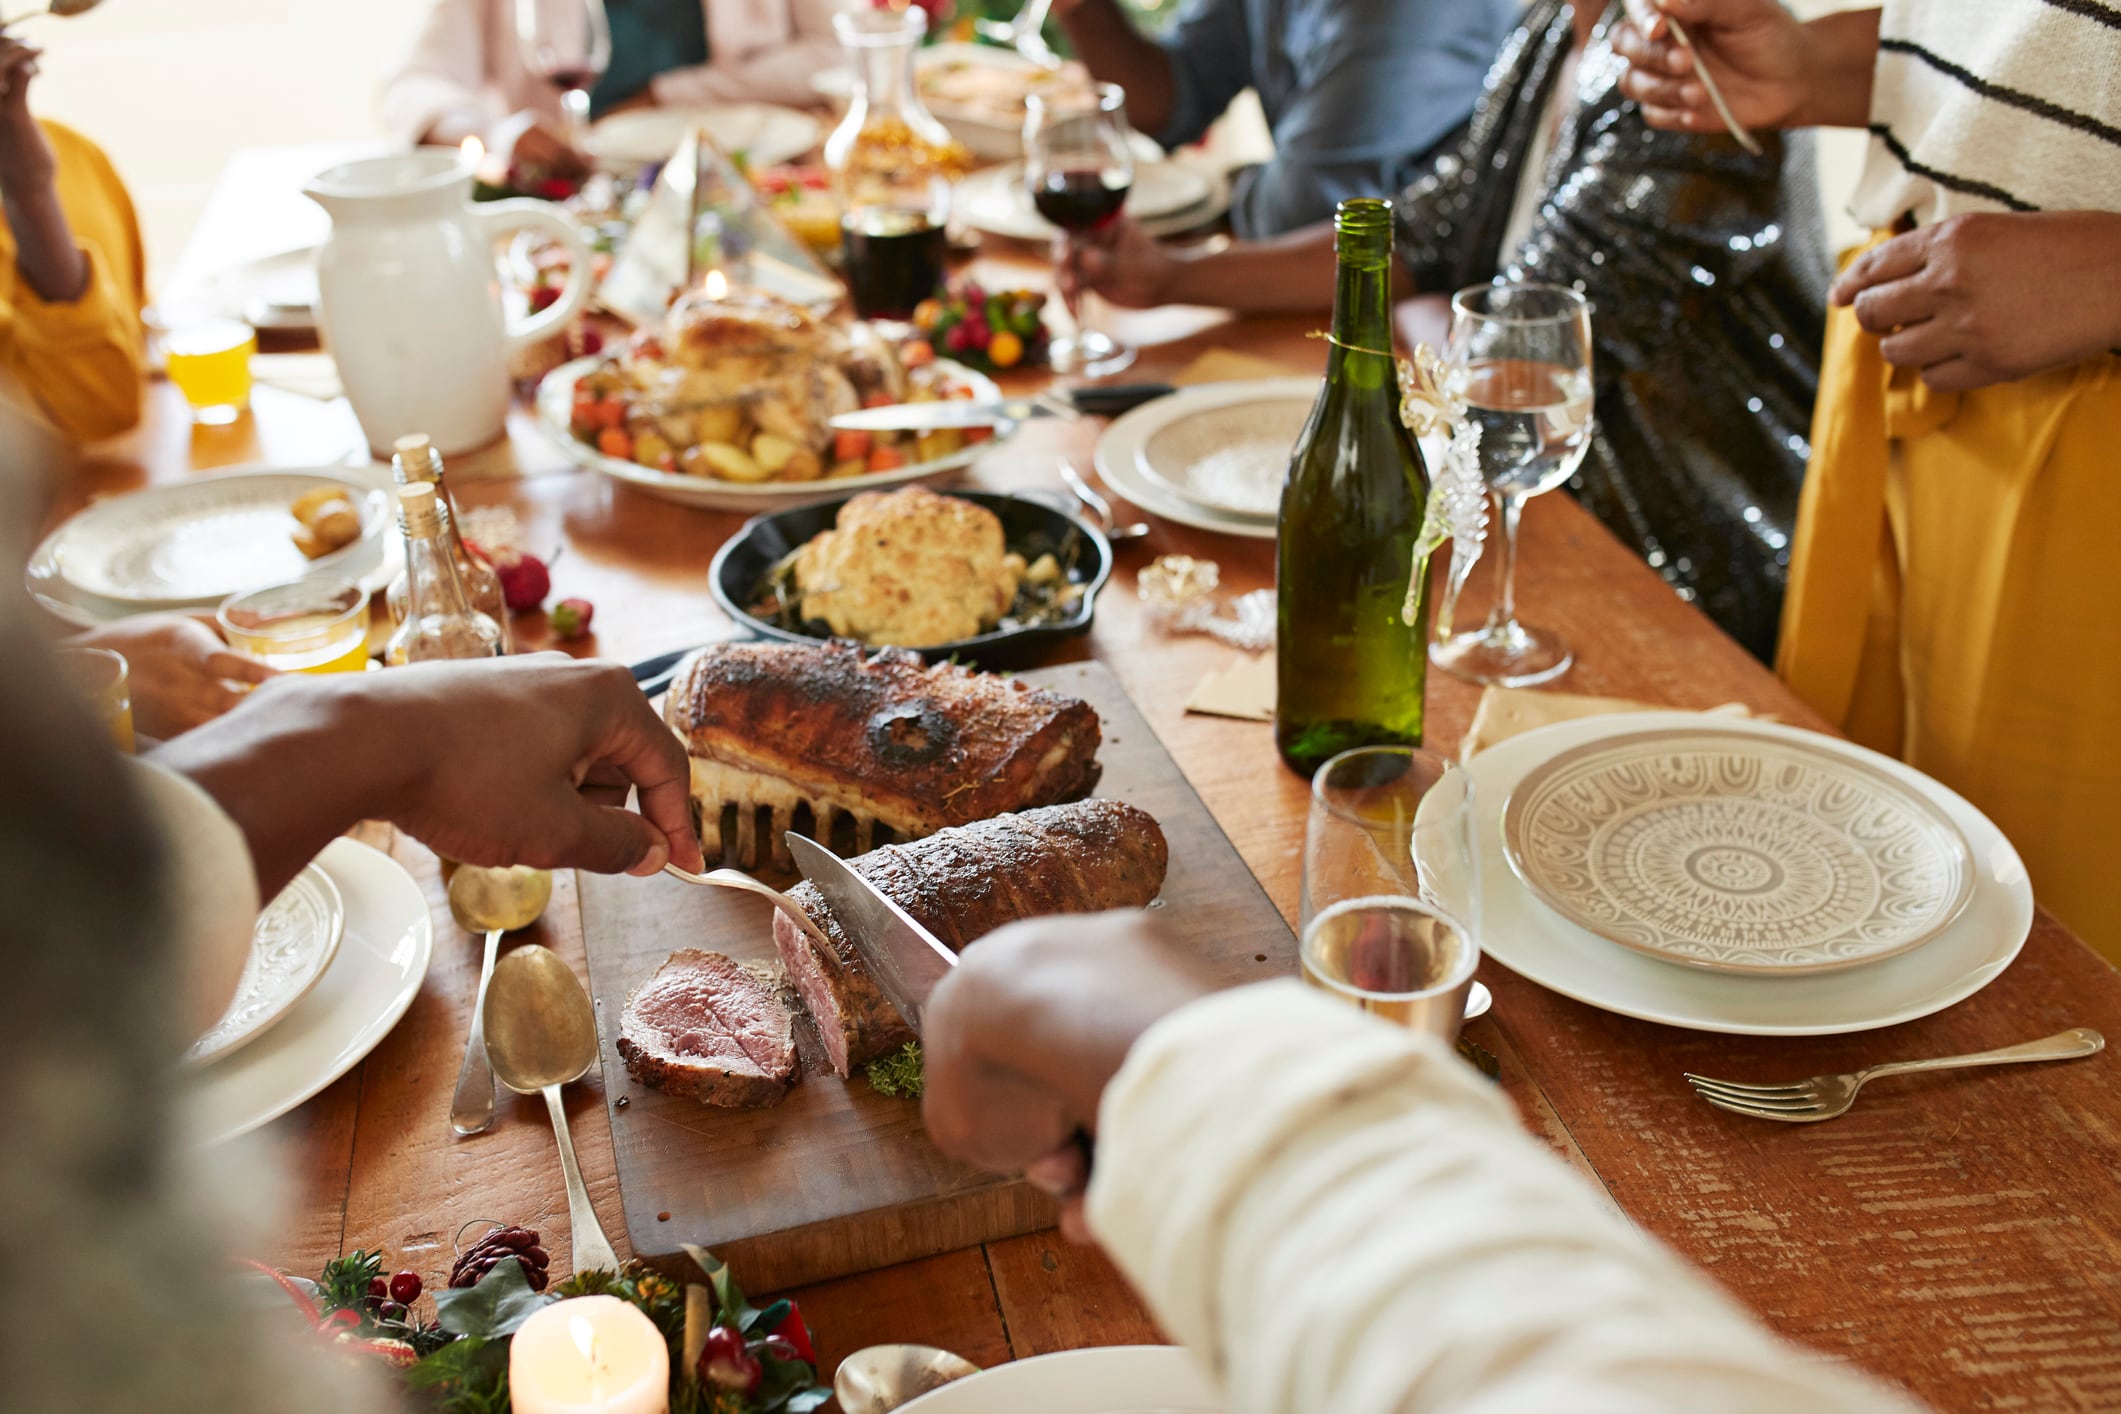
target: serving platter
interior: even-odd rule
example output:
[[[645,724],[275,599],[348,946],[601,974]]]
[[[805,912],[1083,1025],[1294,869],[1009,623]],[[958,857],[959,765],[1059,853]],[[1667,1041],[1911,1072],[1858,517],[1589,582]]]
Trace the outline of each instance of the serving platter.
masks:
[[[1939,807],[1878,770],[1807,742],[1784,742],[1719,727],[1692,727],[1607,738],[1560,753],[1534,769],[1514,789],[1503,814],[1504,847],[1514,872],[1541,900],[1571,922],[1616,943],[1671,962],[1725,972],[1790,975],[1864,965],[1919,947],[1947,928],[1972,895],[1972,862],[1964,838]]]
[[[917,649],[929,661],[957,660],[989,664],[1000,663],[1047,640],[1086,633],[1092,624],[1096,598],[1114,567],[1112,547],[1104,534],[1067,511],[1032,497],[989,492],[955,491],[949,494],[989,509],[1001,520],[1007,549],[1030,561],[1052,553],[1081,595],[1065,617],[1048,623],[994,630],[974,637]],[[771,572],[792,552],[818,534],[833,527],[846,496],[755,517],[717,551],[709,570],[710,587],[718,605],[741,625],[757,634],[786,641],[816,643],[828,636],[789,629],[751,612]]]
[[[600,355],[567,362],[545,375],[536,392],[535,405],[539,428],[569,460],[665,500],[700,508],[751,512],[804,504],[825,495],[936,481],[951,477],[1008,439],[1008,427],[986,442],[966,446],[950,456],[886,471],[815,481],[772,481],[746,483],[663,472],[605,455],[573,436],[570,426],[575,386],[605,360]],[[983,374],[950,360],[938,360],[933,366],[947,373],[981,402],[1000,402],[1004,398],[998,385]]]
[[[1491,747],[1465,763],[1474,787],[1483,911],[1483,949],[1489,957],[1532,981],[1587,1004],[1647,1021],[1724,1034],[1791,1036],[1829,1035],[1877,1029],[1926,1016],[1969,998],[2000,976],[2022,949],[2034,917],[2033,893],[2024,865],[2000,829],[1964,799],[1912,768],[1849,743],[1771,722],[1713,718],[1685,712],[1643,712],[1582,719],[1535,729]],[[1973,889],[1965,908],[1939,935],[1921,947],[1856,968],[1788,976],[1741,975],[1683,966],[1619,946],[1568,921],[1539,900],[1513,872],[1504,852],[1502,817],[1506,802],[1525,777],[1545,761],[1587,743],[1659,729],[1696,729],[1710,725],[1776,742],[1811,746],[1883,772],[1942,811],[1966,840],[1973,864]]]
[[[749,894],[691,886],[664,876],[642,879],[579,874],[581,908],[620,1189],[633,1252],[677,1271],[685,1264],[679,1243],[703,1244],[734,1265],[754,1289],[777,1290],[1050,1226],[1056,1218],[1052,1201],[1015,1178],[994,1175],[942,1156],[926,1138],[917,1102],[880,1096],[863,1081],[810,1073],[772,1110],[721,1110],[647,1089],[634,1081],[614,1048],[626,998],[678,948],[703,946],[742,960],[773,961],[770,904]],[[1236,984],[1295,974],[1295,939],[1269,899],[1108,668],[1088,663],[1026,671],[1023,680],[1083,698],[1102,719],[1100,796],[1132,803],[1155,817],[1169,844],[1170,868],[1156,908],[1176,938],[1220,981]],[[767,881],[783,888],[791,881],[765,872]]]
[[[322,978],[342,943],[345,925],[345,902],[329,874],[312,862],[262,910],[254,925],[251,951],[235,993],[222,1017],[196,1040],[185,1055],[192,1064],[211,1061],[235,1051],[282,1019]]]
[[[53,530],[31,556],[27,579],[33,592],[51,587],[86,608],[129,612],[210,607],[232,594],[302,578],[333,574],[356,577],[380,558],[388,522],[385,492],[350,467],[240,470],[134,492],[95,503]],[[314,560],[306,558],[291,539],[297,525],[289,509],[296,497],[326,484],[343,489],[362,519],[362,536],[350,545]]]

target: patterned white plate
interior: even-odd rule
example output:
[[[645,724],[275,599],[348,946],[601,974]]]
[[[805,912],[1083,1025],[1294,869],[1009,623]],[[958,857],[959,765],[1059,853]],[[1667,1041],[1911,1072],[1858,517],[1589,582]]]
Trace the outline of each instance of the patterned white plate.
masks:
[[[256,1038],[287,1014],[324,975],[344,937],[345,911],[340,892],[323,870],[311,863],[263,910],[254,927],[252,949],[234,997],[219,1021],[196,1040],[185,1057],[194,1064],[219,1058]]]
[[[1963,910],[1973,890],[1973,864],[1964,836],[1937,806],[1893,778],[1845,755],[1728,729],[1700,727],[1631,733],[1566,750],[1529,772],[1512,792],[1503,812],[1504,847],[1513,869],[1538,898],[1574,924],[1611,941],[1674,963],[1726,972],[1790,975],[1857,966],[1904,953],[1940,935]]]
[[[201,1144],[216,1143],[247,1132],[288,1112],[327,1087],[366,1056],[396,1025],[419,992],[433,954],[433,927],[426,896],[405,869],[384,853],[347,837],[328,844],[315,863],[337,884],[345,903],[344,942],[319,983],[267,1035],[214,1064],[190,1068],[183,1103],[185,1129]]]
[[[386,527],[384,493],[349,468],[233,472],[136,492],[95,503],[65,523],[40,546],[33,563],[48,563],[69,588],[96,599],[139,609],[208,607],[231,594],[324,573],[345,572],[350,561],[375,558],[372,542]],[[342,486],[363,520],[362,538],[332,554],[311,561],[294,545],[291,505],[302,494],[326,483]]]

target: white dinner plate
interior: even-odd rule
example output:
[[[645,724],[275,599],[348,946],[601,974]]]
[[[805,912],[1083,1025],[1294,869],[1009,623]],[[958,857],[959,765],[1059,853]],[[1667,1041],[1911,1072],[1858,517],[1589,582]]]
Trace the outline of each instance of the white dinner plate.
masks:
[[[265,1036],[191,1075],[185,1102],[187,1124],[201,1143],[216,1143],[246,1133],[290,1111],[325,1088],[363,1058],[394,1027],[419,992],[433,952],[433,929],[426,899],[410,875],[388,855],[349,838],[335,839],[315,860],[340,891],[345,907],[344,939],[334,960],[316,986]]]
[[[1997,827],[1963,798],[1906,765],[1834,738],[1769,722],[1678,712],[1618,714],[1556,724],[1515,736],[1477,755],[1466,766],[1474,786],[1483,904],[1482,948],[1490,957],[1535,982],[1590,1005],[1645,1020],[1711,1032],[1756,1035],[1824,1035],[1877,1029],[1926,1016],[1969,997],[2000,975],[2017,955],[2030,931],[2034,907],[2031,885],[2019,856]],[[1533,767],[1583,744],[1657,729],[1708,726],[1833,753],[1883,772],[1943,811],[1972,850],[1975,878],[1972,897],[1953,922],[1930,942],[1897,956],[1842,970],[1789,977],[1734,975],[1674,964],[1629,950],[1570,923],[1538,901],[1512,871],[1505,854],[1501,818],[1512,791]]]
[[[763,103],[739,103],[691,108],[642,108],[614,114],[595,123],[588,140],[594,156],[614,165],[639,166],[665,162],[695,127],[702,128],[724,156],[744,155],[746,165],[755,170],[795,161],[818,145],[823,129],[814,116],[794,109]]]
[[[281,1019],[321,980],[343,941],[345,916],[343,898],[327,873],[313,863],[300,872],[262,912],[254,925],[251,952],[233,998],[221,1018],[195,1041],[185,1057],[195,1064],[222,1058],[260,1035]]]
[[[1317,398],[1315,385],[1285,397],[1263,396],[1240,385],[1229,385],[1229,394],[1167,400],[1178,406],[1158,409],[1147,418],[1135,460],[1140,473],[1173,495],[1222,514],[1271,524],[1278,519],[1281,493],[1295,445]]]
[[[1185,1349],[1168,1346],[1091,1347],[1016,1360],[954,1382],[900,1407],[903,1414],[1080,1414],[1218,1414],[1226,1407],[1220,1394]]]
[[[127,611],[206,608],[235,593],[312,576],[338,574],[356,577],[380,559],[389,524],[386,495],[372,480],[347,466],[235,471],[116,496],[89,506],[53,531],[31,556],[31,588],[56,579],[69,599],[87,606],[118,606]],[[311,561],[294,545],[291,503],[305,492],[326,484],[342,487],[363,520],[362,538],[331,554]]]
[[[1137,162],[1134,185],[1124,209],[1151,237],[1180,234],[1217,219],[1229,211],[1230,189],[1226,174],[1213,168],[1187,161]],[[953,194],[953,213],[978,230],[1006,238],[1032,242],[1049,242],[1059,231],[1036,212],[1024,183],[1021,162],[987,168],[970,174],[958,183]]]
[[[537,421],[542,430],[570,460],[666,500],[695,507],[755,513],[878,488],[939,480],[952,476],[1006,440],[1002,435],[967,447],[947,457],[877,473],[804,482],[774,481],[745,483],[663,472],[604,455],[573,436],[570,426],[575,384],[604,361],[601,356],[575,360],[546,373],[536,392]],[[1001,389],[987,376],[946,359],[933,365],[971,388],[977,401],[1001,401]]]
[[[1097,469],[1110,488],[1143,510],[1160,517],[1208,531],[1252,538],[1272,538],[1278,533],[1274,518],[1230,513],[1189,498],[1144,470],[1143,453],[1151,438],[1172,423],[1197,413],[1255,402],[1314,401],[1321,381],[1308,376],[1198,385],[1139,406],[1113,421],[1102,434],[1095,455]]]

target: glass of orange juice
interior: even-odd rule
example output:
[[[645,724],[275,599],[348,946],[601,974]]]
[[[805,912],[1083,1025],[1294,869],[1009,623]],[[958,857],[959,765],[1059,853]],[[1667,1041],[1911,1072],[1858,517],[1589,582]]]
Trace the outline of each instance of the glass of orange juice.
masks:
[[[234,421],[248,406],[252,389],[251,357],[256,351],[256,335],[251,326],[234,320],[216,319],[184,323],[164,335],[167,373],[192,407],[194,422],[220,426]]]
[[[113,650],[89,647],[74,647],[58,650],[64,669],[93,705],[117,748],[130,755],[136,748],[127,659]]]
[[[217,620],[230,645],[251,653],[282,671],[320,673],[365,670],[368,660],[369,595],[355,583],[343,578],[319,577],[238,594],[225,601],[217,611]]]

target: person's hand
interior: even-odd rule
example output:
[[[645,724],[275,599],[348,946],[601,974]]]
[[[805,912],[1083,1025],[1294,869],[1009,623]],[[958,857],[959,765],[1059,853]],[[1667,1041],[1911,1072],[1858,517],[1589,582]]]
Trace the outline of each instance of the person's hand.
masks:
[[[166,740],[204,724],[238,704],[248,689],[276,675],[276,670],[262,660],[229,647],[214,629],[198,619],[179,614],[142,615],[89,631],[73,641],[78,645],[111,649],[126,658],[133,714],[138,728],[145,736]]]
[[[449,859],[480,866],[578,867],[601,873],[653,874],[673,859],[689,871],[704,868],[690,813],[688,757],[672,730],[658,717],[623,665],[542,653],[474,663],[430,663],[364,675],[342,711],[349,725],[348,755],[373,770],[395,769],[399,787],[385,802],[387,819]],[[625,807],[629,788],[639,790],[639,814]]]
[[[0,31],[0,193],[15,201],[49,192],[57,170],[54,155],[28,104],[28,94],[43,52]]]
[[[1064,1200],[1062,1229],[1072,1240],[1087,1241],[1080,1197],[1089,1177],[1072,1137],[1079,1131],[1095,1132],[1100,1097],[1137,1038],[1157,1019],[1214,989],[1212,984],[1170,946],[1150,914],[1127,911],[1033,919],[998,931],[966,950],[958,967],[939,984],[928,1005],[923,1039],[924,1073],[923,1116],[930,1134],[942,1152],[998,1172],[1023,1172],[1034,1185]]]
[[[1122,307],[1149,308],[1168,302],[1179,259],[1134,221],[1123,217],[1100,231],[1076,237],[1074,267],[1064,264],[1057,271],[1064,293],[1072,300],[1085,288]]]
[[[1834,283],[1829,296],[1836,305],[1851,306],[1862,327],[1880,337],[1880,353],[1893,365],[1920,369],[1924,382],[1941,391],[1960,391],[2013,380],[2095,356],[2121,344],[2121,215],[2093,212],[1960,215],[1883,242],[1856,258]]]
[[[590,170],[590,159],[571,145],[567,139],[540,121],[530,124],[516,139],[511,150],[513,162],[557,177],[572,178],[584,175]]]
[[[1668,19],[1677,19],[1719,85],[1738,122],[1749,129],[1787,126],[1809,100],[1812,78],[1805,26],[1774,0],[1628,0],[1628,19],[1613,29],[1612,46],[1629,63],[1619,82],[1622,93],[1641,104],[1645,120],[1653,127],[1705,133],[1724,132],[1724,124],[1693,67],[1692,53],[1674,36]]]

